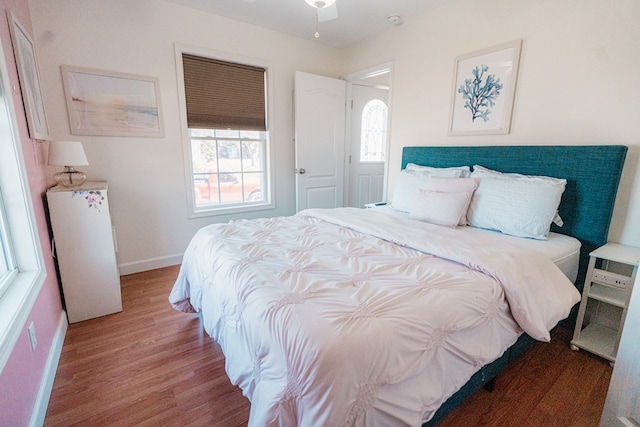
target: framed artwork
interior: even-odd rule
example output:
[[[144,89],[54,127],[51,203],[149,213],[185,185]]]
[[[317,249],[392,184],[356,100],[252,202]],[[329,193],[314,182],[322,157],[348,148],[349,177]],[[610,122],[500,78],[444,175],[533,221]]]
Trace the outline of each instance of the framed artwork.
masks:
[[[14,53],[15,57],[22,96],[30,136],[32,139],[45,140],[50,140],[47,120],[45,112],[40,80],[34,44],[30,36],[26,30],[11,11],[7,11]]]
[[[456,57],[454,63],[454,75],[448,135],[509,134],[522,40],[512,42]]]
[[[61,66],[71,133],[77,135],[162,137],[164,134],[157,78],[66,66]]]

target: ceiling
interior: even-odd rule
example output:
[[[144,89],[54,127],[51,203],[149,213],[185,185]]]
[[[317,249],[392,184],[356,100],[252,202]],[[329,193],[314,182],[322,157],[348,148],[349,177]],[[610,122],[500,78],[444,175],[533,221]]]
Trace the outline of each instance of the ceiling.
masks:
[[[389,22],[388,17],[394,15],[400,16],[404,23],[439,6],[450,0],[336,0],[338,18],[319,23],[320,38],[314,38],[316,27],[316,11],[303,0],[166,0],[173,3],[196,9],[306,39],[313,40],[338,48],[343,48],[353,43],[393,28],[393,24]]]

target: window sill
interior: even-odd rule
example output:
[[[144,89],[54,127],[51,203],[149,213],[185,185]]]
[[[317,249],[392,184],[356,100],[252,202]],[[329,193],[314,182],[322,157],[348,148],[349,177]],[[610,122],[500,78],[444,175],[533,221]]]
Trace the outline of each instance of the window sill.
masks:
[[[209,209],[198,209],[190,213],[190,218],[198,218],[216,216],[230,215],[242,213],[261,211],[270,210],[275,209],[275,203],[261,203],[259,204],[251,205],[233,206],[221,208]]]

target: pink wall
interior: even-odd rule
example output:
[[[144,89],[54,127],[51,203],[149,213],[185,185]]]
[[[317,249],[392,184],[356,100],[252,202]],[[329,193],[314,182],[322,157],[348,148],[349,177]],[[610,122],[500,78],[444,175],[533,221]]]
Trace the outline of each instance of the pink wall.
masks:
[[[10,36],[8,20],[3,16],[0,20],[0,37],[7,65],[24,157],[47,274],[45,282],[20,336],[6,365],[0,375],[0,426],[23,426],[28,424],[31,417],[39,388],[44,375],[44,370],[62,310],[60,294],[53,260],[50,248],[47,221],[43,203],[45,189],[53,184],[52,176],[46,163],[47,142],[30,140],[20,90],[17,71]],[[33,36],[28,0],[0,0],[0,8],[4,16],[7,10],[11,11]],[[27,327],[33,321],[35,327],[38,343],[35,351],[31,350]]]

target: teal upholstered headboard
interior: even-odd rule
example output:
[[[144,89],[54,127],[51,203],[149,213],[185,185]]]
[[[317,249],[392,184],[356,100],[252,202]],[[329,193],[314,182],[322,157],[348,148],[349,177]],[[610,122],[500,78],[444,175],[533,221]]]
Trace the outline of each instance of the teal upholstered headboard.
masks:
[[[476,164],[503,172],[550,176],[567,179],[567,185],[560,204],[559,213],[564,222],[563,228],[552,226],[552,231],[576,237],[582,244],[580,266],[576,286],[581,290],[586,270],[589,252],[607,242],[608,232],[617,191],[627,150],[627,146],[601,145],[592,146],[496,146],[460,147],[456,146],[438,147],[421,146],[417,147],[404,147],[402,158],[402,169],[409,163],[437,167],[445,167],[465,165],[472,166]]]

